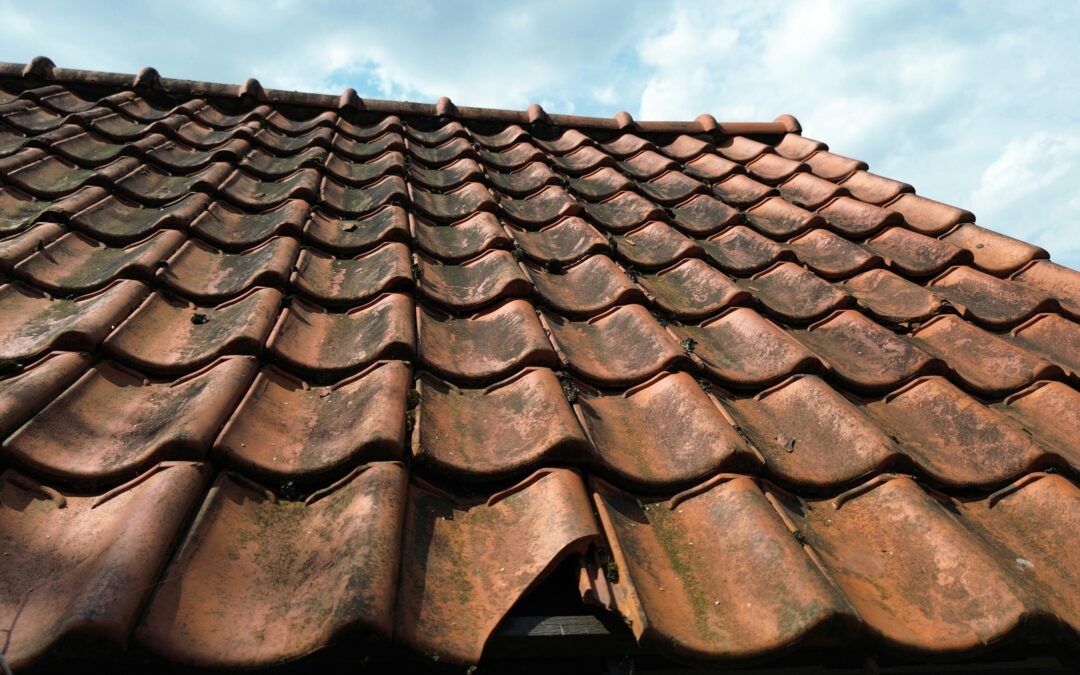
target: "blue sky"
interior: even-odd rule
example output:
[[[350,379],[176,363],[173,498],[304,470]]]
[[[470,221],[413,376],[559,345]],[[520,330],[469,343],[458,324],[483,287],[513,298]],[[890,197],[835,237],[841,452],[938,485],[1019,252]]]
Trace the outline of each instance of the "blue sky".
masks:
[[[363,96],[430,101],[446,94],[461,105],[523,108],[536,100],[549,111],[609,116],[625,108],[638,119],[692,119],[703,111],[727,121],[770,120],[782,112],[798,116],[807,136],[826,141],[834,151],[868,161],[873,171],[914,184],[919,193],[973,210],[982,225],[1043,246],[1060,262],[1080,268],[1080,2],[969,2],[918,1],[650,2],[549,0],[539,3],[396,0],[373,3],[195,0],[179,3],[125,2],[96,3],[0,2],[0,60],[22,62],[43,53],[63,67],[130,72],[151,64],[165,76],[236,83],[254,75],[267,87],[336,93],[351,85]]]

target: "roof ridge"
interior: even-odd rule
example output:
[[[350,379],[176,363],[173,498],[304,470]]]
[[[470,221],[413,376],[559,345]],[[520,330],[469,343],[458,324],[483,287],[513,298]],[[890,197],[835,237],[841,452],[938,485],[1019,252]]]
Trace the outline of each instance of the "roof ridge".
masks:
[[[157,70],[151,67],[143,68],[137,75],[87,70],[59,68],[47,57],[38,55],[25,64],[0,62],[0,77],[35,78],[46,82],[140,89],[153,89],[175,94],[243,97],[248,96],[258,100],[328,109],[352,109],[371,112],[525,124],[545,123],[554,126],[617,130],[624,129],[658,133],[710,133],[716,135],[780,135],[788,133],[801,134],[801,125],[795,117],[789,114],[780,115],[771,122],[719,122],[710,114],[703,114],[691,121],[636,121],[625,111],[618,112],[612,118],[548,113],[536,102],[524,110],[457,106],[447,97],[443,97],[435,104],[360,98],[354,88],[346,88],[339,96],[263,88],[256,78],[250,78],[242,84],[237,85],[161,77]]]

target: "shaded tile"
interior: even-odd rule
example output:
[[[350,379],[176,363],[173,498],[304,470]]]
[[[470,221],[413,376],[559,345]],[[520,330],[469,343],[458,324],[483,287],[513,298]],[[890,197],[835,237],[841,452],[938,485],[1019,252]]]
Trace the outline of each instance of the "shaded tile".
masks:
[[[891,439],[850,401],[819,378],[812,375],[796,375],[751,398],[733,400],[731,405],[742,429],[764,456],[769,474],[789,484],[812,489],[835,488],[888,468],[896,462],[899,454]]]
[[[816,212],[824,218],[827,226],[847,236],[860,237],[873,233],[888,227],[893,227],[902,224],[902,218],[895,213],[846,196],[840,196],[826,203]]]
[[[355,305],[383,293],[393,291],[408,291],[413,285],[411,266],[412,261],[407,245],[395,242],[387,242],[369,252],[350,258],[340,258],[323,253],[316,249],[304,249],[297,260],[296,269],[290,281],[290,287],[314,299],[319,303],[330,306]]]
[[[459,381],[490,381],[520,368],[533,366],[554,368],[558,366],[556,355],[536,316],[534,309],[527,301],[518,299],[507,301],[495,307],[463,317],[456,317],[436,309],[420,305],[415,312],[419,337],[419,359],[424,366],[441,375]]]
[[[233,202],[245,207],[260,211],[280,204],[288,200],[300,199],[309,202],[313,202],[319,199],[319,186],[322,176],[316,168],[302,168],[297,172],[280,180],[263,180],[241,171],[234,171],[221,187],[221,194]],[[349,211],[347,207],[341,211]]]
[[[55,215],[62,218],[71,216],[105,197],[107,192],[100,188],[87,188],[72,195],[56,201],[38,200],[9,186],[1,186],[0,191],[0,236],[18,233],[48,215]]]
[[[705,153],[715,151],[715,145],[708,140],[685,134],[680,134],[674,141],[660,148],[663,153],[677,160],[685,162]]]
[[[513,171],[534,161],[544,161],[545,155],[529,142],[520,142],[514,145],[498,151],[494,151],[483,149],[479,151],[479,157],[481,161],[502,171]]]
[[[389,151],[406,152],[404,140],[398,133],[389,132],[370,140],[357,140],[341,133],[334,134],[329,149],[337,154],[343,155],[354,161],[363,162],[380,156]]]
[[[1049,254],[1044,249],[986,229],[971,223],[964,223],[941,239],[971,252],[974,266],[990,274],[1004,275],[1014,272],[1033,260],[1049,258]]]
[[[515,124],[509,124],[500,131],[492,134],[473,133],[472,135],[478,143],[490,149],[502,149],[521,141],[530,140],[530,135],[523,128]]]
[[[562,186],[548,186],[526,199],[508,199],[501,201],[500,206],[504,213],[517,222],[529,225],[544,225],[569,216],[581,215],[583,208]]]
[[[194,149],[173,141],[162,135],[153,134],[129,146],[154,143],[152,147],[143,154],[149,161],[171,172],[185,173],[202,169],[213,162],[236,162],[249,153],[252,144],[241,138],[234,138],[217,147],[207,150]],[[266,166],[267,171],[282,171],[276,166]],[[279,174],[282,176],[293,171],[289,170]],[[265,151],[256,150],[258,153],[266,155]],[[256,165],[250,165],[257,170]]]
[[[1027,266],[1013,276],[1012,280],[1042,292],[1056,300],[1063,311],[1075,319],[1080,320],[1080,272],[1046,260],[1038,260]]]
[[[635,384],[677,364],[685,358],[683,352],[668,333],[663,329],[644,307],[635,304],[618,306],[587,320],[572,320],[541,309],[541,316],[563,362],[588,380],[604,385],[618,386]]]
[[[945,654],[974,649],[997,641],[1018,624],[1025,612],[1022,590],[975,535],[966,530],[948,507],[921,489],[915,481],[905,476],[872,481],[841,499],[795,504],[785,510],[817,554],[825,568],[874,635],[880,635],[885,642],[905,650]]]
[[[304,229],[304,239],[336,253],[351,254],[370,249],[386,241],[408,242],[410,238],[408,218],[404,209],[396,205],[388,205],[360,218],[338,217],[320,210],[311,211],[309,220]]]
[[[435,166],[449,163],[464,157],[479,158],[480,154],[475,150],[470,142],[464,138],[458,137],[451,139],[440,145],[432,147],[416,144],[409,145],[408,151],[411,156],[431,166]]]
[[[777,154],[788,159],[800,161],[804,160],[819,151],[827,151],[828,147],[825,143],[804,137],[802,135],[794,133],[789,133],[784,135],[780,142],[774,145],[774,149]]]
[[[473,309],[507,297],[521,297],[531,295],[533,286],[510,252],[493,249],[460,264],[444,264],[424,256],[418,256],[420,275],[417,286],[421,294],[432,300],[459,310]]]
[[[700,259],[689,258],[652,274],[641,274],[637,281],[649,293],[651,301],[664,311],[680,319],[700,319],[713,315],[730,306],[748,304],[752,296],[721,272]]]
[[[174,661],[207,667],[229,668],[265,666],[295,659],[325,646],[348,630],[388,637],[391,632],[407,474],[400,464],[389,462],[368,465],[303,502],[279,501],[272,493],[230,473],[221,474],[202,505],[196,519],[158,585],[134,636],[141,645]],[[188,583],[194,573],[200,581],[196,586]],[[319,602],[297,602],[297,598],[315,598]]]
[[[516,601],[568,556],[584,553],[589,546],[599,542],[600,536],[579,474],[565,469],[542,469],[514,487],[485,499],[459,499],[414,480],[410,485],[395,626],[395,639],[416,652],[451,663],[476,663],[490,635]],[[457,588],[460,592],[432,594],[430,588]],[[506,546],[512,539],[518,545]]]
[[[656,152],[650,150],[646,150],[617,163],[620,169],[637,180],[649,180],[666,172],[680,168],[678,163]]]
[[[5,364],[0,379],[0,437],[5,437],[25,422],[35,413],[54,399],[86,370],[91,363],[90,355],[81,353],[52,351],[37,361],[24,367],[7,362],[0,362]]]
[[[704,240],[698,240],[697,244],[706,252],[707,256],[726,272],[737,274],[749,274],[766,268],[783,258],[790,255],[785,249],[775,242],[742,225],[736,225],[722,231]]]
[[[116,328],[103,345],[107,352],[122,363],[147,373],[177,373],[202,367],[222,356],[230,354],[250,354],[257,357],[277,318],[282,298],[281,291],[267,288],[253,289],[241,296],[213,307],[202,307],[159,293],[153,293],[142,306]]]
[[[611,243],[618,256],[636,267],[651,268],[667,266],[680,259],[687,257],[697,257],[703,254],[702,249],[693,241],[661,221],[651,221],[622,235],[611,236]]]
[[[652,143],[641,138],[631,133],[627,133],[621,135],[612,141],[600,144],[603,150],[616,157],[622,158],[634,155],[644,150],[657,150],[656,146]]]
[[[237,253],[228,253],[194,239],[188,241],[167,261],[167,265],[158,272],[157,281],[191,298],[208,301],[222,300],[241,293],[254,286],[264,285],[284,289],[300,247],[297,240],[290,237],[274,237],[262,245]]]
[[[615,232],[622,232],[636,227],[648,221],[665,217],[664,211],[654,204],[635,193],[623,191],[602,202],[590,203],[585,206],[585,210],[593,220],[608,230]]]
[[[820,368],[819,362],[808,350],[777,326],[749,308],[735,307],[696,326],[683,324],[673,327],[676,333],[693,341],[693,355],[709,373],[735,387],[758,387],[773,384],[797,372],[808,372]]]
[[[568,128],[563,130],[559,137],[549,140],[539,139],[535,139],[536,144],[541,148],[557,155],[561,155],[570,153],[585,145],[589,145],[596,146],[596,142],[576,128]]]
[[[863,273],[844,282],[843,287],[856,298],[860,306],[866,310],[878,320],[894,324],[923,321],[941,312],[944,306],[943,301],[925,288],[883,269],[875,269]]]
[[[728,135],[716,143],[716,149],[718,153],[731,160],[743,163],[748,162],[771,150],[768,145],[744,136]]]
[[[690,175],[706,181],[718,181],[736,173],[746,173],[742,165],[715,154],[706,153],[685,163],[685,171]]]
[[[558,379],[549,368],[527,367],[499,382],[483,388],[460,388],[424,372],[416,382],[420,397],[412,450],[415,463],[424,465],[440,475],[456,475],[465,478],[490,478],[516,474],[539,464],[583,463],[588,455],[588,443],[569,406]]]
[[[512,172],[504,173],[492,170],[487,172],[487,180],[501,193],[517,197],[524,197],[548,185],[558,185],[563,184],[563,179],[558,176],[544,163],[537,161],[528,164]]]
[[[438,224],[419,217],[414,220],[414,236],[417,246],[426,253],[448,262],[463,261],[477,256],[486,250],[495,247],[510,248],[510,239],[496,217],[488,212],[479,212],[454,223],[446,224]]]
[[[823,219],[779,197],[770,197],[744,211],[746,220],[752,227],[769,236],[786,239],[810,228],[820,227],[825,224]]]
[[[594,200],[605,199],[621,191],[632,188],[633,184],[626,176],[611,167],[606,166],[576,178],[570,178],[567,182],[568,187],[575,193],[587,199]]]
[[[707,194],[708,189],[703,183],[688,176],[680,170],[673,170],[665,173],[651,180],[638,183],[639,189],[649,197],[659,202],[672,204],[682,201],[693,194]]]
[[[1080,554],[1075,538],[1058,536],[1059,528],[1069,531],[1080,523],[1078,489],[1064,477],[1046,474],[1033,474],[1020,480],[984,501],[970,502],[959,505],[966,522],[978,527],[980,533],[1003,549],[1000,561],[1018,571],[1032,604],[1041,612],[1053,615],[1074,630],[1080,622],[1080,612],[1074,592],[1079,582],[1074,562]]]
[[[524,268],[535,286],[537,292],[549,306],[562,313],[584,315],[593,314],[607,309],[615,305],[644,301],[644,296],[641,291],[613,261],[605,255],[597,254],[582,259],[565,267],[556,269],[525,263]]]
[[[106,187],[116,180],[139,166],[138,160],[129,157],[121,158],[103,168],[97,169],[84,169],[52,155],[45,155],[39,150],[27,150],[19,154],[25,154],[28,161],[18,168],[6,173],[5,178],[7,182],[38,198],[45,199],[54,199],[68,195],[91,183],[100,187]],[[14,161],[20,159],[16,156],[9,159]]]
[[[805,209],[816,210],[829,202],[837,199],[847,194],[846,190],[833,183],[806,172],[795,174],[780,184],[778,188],[782,196],[793,204]],[[855,204],[860,204],[855,200],[847,199]],[[850,218],[857,223],[860,219]]]
[[[216,433],[247,388],[258,369],[254,357],[225,357],[198,371],[175,380],[153,380],[109,361],[99,361],[81,378],[4,442],[1,450],[6,457],[39,473],[88,486],[109,484],[126,480],[162,460],[202,458]]]
[[[356,374],[328,386],[313,386],[272,366],[267,366],[261,371],[218,437],[213,450],[243,470],[274,481],[323,479],[348,467],[372,461],[402,459],[405,439],[406,398],[411,384],[410,366],[402,361],[378,361]]]
[[[317,170],[326,164],[329,153],[325,148],[312,147],[293,155],[281,157],[272,152],[257,148],[248,153],[237,165],[243,172],[238,172],[233,176],[243,176],[243,179],[231,179],[228,187],[248,196],[248,191],[243,184],[250,182],[256,186],[258,181],[269,182],[284,181],[293,175],[306,169],[313,169]],[[279,191],[277,186],[269,189],[255,190],[264,192]],[[308,188],[314,191],[317,187],[317,178],[315,184]],[[293,177],[288,183],[298,180]]]
[[[138,478],[103,495],[84,495],[47,487],[10,469],[0,475],[0,540],[4,548],[5,565],[0,566],[0,621],[11,630],[5,636],[5,660],[9,667],[21,670],[68,640],[85,640],[118,648],[125,647],[130,630],[166,561],[174,541],[197,500],[211,470],[201,464],[171,463],[158,466]]]
[[[359,124],[343,116],[338,116],[334,127],[340,132],[356,140],[371,140],[387,134],[403,134],[404,128],[399,117],[395,115],[388,115],[373,124]]]
[[[405,130],[411,138],[425,145],[434,146],[440,145],[456,137],[468,138],[468,133],[465,127],[459,121],[452,121],[431,130],[422,130],[409,125]]]
[[[66,137],[44,147],[70,161],[81,166],[99,166],[110,162],[123,155],[130,156],[136,156],[132,148],[86,132],[69,135],[65,133]],[[82,130],[76,124],[75,129]]]
[[[535,231],[512,225],[506,226],[516,244],[525,253],[534,259],[562,263],[574,260],[590,253],[607,251],[609,242],[596,229],[583,219],[571,216],[542,227]]]
[[[1064,374],[1059,367],[1052,365],[1002,338],[987,332],[954,315],[937,316],[911,332],[915,342],[927,351],[946,361],[968,387],[981,394],[992,395],[1014,391],[1038,380],[1063,378]]]
[[[336,181],[357,188],[377,181],[386,175],[392,173],[403,175],[407,172],[404,154],[392,150],[375,159],[365,162],[355,162],[335,154],[330,154],[323,167]]]
[[[667,489],[696,480],[720,470],[753,470],[761,462],[721,411],[720,404],[703,390],[690,374],[662,372],[640,385],[618,392],[602,392],[583,384],[579,385],[575,409],[595,451],[593,462],[598,469],[621,482],[649,489]]]
[[[773,184],[785,181],[799,171],[808,171],[808,167],[800,162],[785,158],[770,152],[762,154],[747,163],[746,167],[749,173],[758,179]]]
[[[412,297],[390,292],[346,312],[333,312],[294,298],[288,308],[283,311],[267,343],[267,351],[279,362],[312,378],[337,378],[368,365],[377,360],[394,359],[411,360],[416,352],[416,332]]]
[[[13,271],[15,276],[32,281],[36,286],[63,293],[80,293],[99,289],[120,278],[150,279],[154,272],[185,239],[183,234],[174,230],[161,230],[142,241],[122,247],[108,247],[78,232],[69,232],[46,246],[16,265]]]
[[[91,351],[127,316],[141,303],[147,292],[146,285],[134,280],[119,280],[102,290],[74,299],[55,298],[35,289],[17,284],[0,285],[0,314],[5,318],[0,324],[0,362],[22,362],[51,350]]]
[[[404,203],[408,198],[408,191],[404,181],[400,176],[389,175],[363,188],[355,188],[342,185],[328,178],[323,180],[319,196],[322,204],[343,214],[355,216],[366,215],[392,202],[396,204]]]
[[[550,158],[557,167],[568,174],[585,174],[602,166],[617,167],[618,165],[614,158],[591,145],[584,145],[562,156],[555,155]]]
[[[863,242],[863,248],[881,257],[889,267],[904,275],[925,277],[939,273],[951,266],[968,262],[972,259],[970,253],[952,244],[899,227],[890,227]]]
[[[9,273],[16,264],[57,239],[68,231],[58,223],[42,222],[30,227],[20,233],[6,237],[0,238],[0,272]]]
[[[408,169],[409,175],[412,180],[423,187],[438,190],[445,190],[452,189],[465,183],[484,180],[484,174],[482,169],[476,161],[470,158],[463,158],[437,169],[430,169],[418,164],[411,164]]]
[[[1053,309],[1056,303],[1043,291],[988,275],[966,266],[957,266],[949,269],[928,284],[930,288],[944,297],[963,314],[981,323],[992,327],[1003,328],[1020,323],[1037,313]]]
[[[828,180],[838,181],[858,171],[865,171],[870,167],[864,162],[823,150],[817,152],[803,160],[810,168],[814,174]]]
[[[287,201],[270,210],[257,213],[248,213],[223,201],[214,201],[191,225],[191,231],[214,245],[230,247],[250,247],[265,241],[272,237],[284,235],[298,237],[308,217],[310,207],[308,202],[298,199]]]
[[[148,206],[121,196],[112,195],[71,216],[71,223],[105,243],[125,244],[148,236],[158,229],[171,229],[184,230],[203,213],[211,203],[211,198],[206,194],[192,193],[164,206]]]
[[[1007,398],[994,408],[1015,420],[1045,448],[1053,451],[1071,464],[1074,469],[1080,465],[1080,457],[1075,440],[1080,432],[1080,391],[1060,382],[1040,381]]]
[[[841,310],[797,333],[799,340],[807,344],[823,358],[833,373],[850,386],[860,390],[883,391],[897,386],[917,376],[940,371],[943,364],[924,352],[902,337],[875,323],[855,310]]]
[[[823,632],[836,616],[849,612],[845,601],[808,555],[755,482],[749,477],[721,474],[668,500],[638,498],[595,479],[590,481],[596,506],[619,573],[611,586],[615,605],[642,644],[680,658],[719,660],[743,659],[771,653],[795,642],[814,644],[814,633]]]
[[[903,193],[913,193],[914,189],[909,185],[871,173],[865,170],[858,170],[839,182],[855,198],[874,205],[882,205],[895,199]],[[829,176],[821,176],[829,180]]]
[[[807,269],[791,262],[782,262],[754,275],[743,283],[766,308],[784,318],[795,322],[808,322],[823,317],[836,310],[853,304],[851,298],[841,288],[825,281]]]
[[[712,185],[714,193],[726,203],[741,207],[749,206],[778,193],[775,189],[758,182],[748,176],[741,174],[734,174]]]
[[[987,407],[941,377],[926,377],[918,379],[891,393],[879,402],[868,404],[867,409],[908,454],[914,458],[923,472],[933,481],[951,487],[988,487],[1035,468],[1046,454],[1019,425]]]
[[[1075,377],[1080,371],[1080,326],[1074,322],[1055,314],[1038,314],[1011,331],[1012,340],[1025,348],[1043,356],[1063,367]]]
[[[144,204],[161,206],[177,200],[193,192],[212,192],[220,186],[230,195],[229,183],[226,179],[232,170],[230,166],[223,162],[217,162],[196,173],[185,176],[175,176],[148,165],[139,167],[115,181],[115,189]]]
[[[938,235],[961,223],[973,222],[976,218],[968,211],[964,210],[914,194],[903,194],[884,206],[888,209],[900,213],[909,227],[923,234],[934,236]]]
[[[671,217],[677,227],[695,236],[709,236],[734,224],[741,223],[743,219],[737,210],[707,195],[697,195],[684,202],[669,209]]]
[[[492,195],[482,183],[472,182],[444,193],[428,191],[418,188],[413,190],[412,195],[415,206],[432,218],[451,221],[466,217],[478,211],[493,211],[497,205]]]
[[[819,275],[827,278],[847,277],[883,264],[883,259],[870,253],[860,246],[824,229],[813,229],[787,242],[798,259]]]

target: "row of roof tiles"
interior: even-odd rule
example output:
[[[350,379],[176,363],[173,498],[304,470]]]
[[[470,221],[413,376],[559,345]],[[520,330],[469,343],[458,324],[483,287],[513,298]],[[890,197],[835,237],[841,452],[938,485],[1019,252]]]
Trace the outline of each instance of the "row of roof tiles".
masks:
[[[253,667],[295,659],[359,632],[393,639],[427,656],[458,663],[476,663],[493,631],[519,598],[570,554],[586,555],[579,588],[585,599],[621,613],[644,645],[686,659],[737,660],[773,653],[796,645],[849,644],[861,634],[888,648],[944,655],[1021,637],[1024,630],[1078,634],[1076,539],[1052,535],[1048,523],[1080,527],[1079,488],[1061,476],[1034,473],[988,497],[972,500],[943,497],[906,477],[882,476],[833,499],[806,499],[745,476],[721,474],[669,499],[643,499],[566,469],[543,469],[517,485],[489,497],[459,498],[414,478],[397,462],[367,464],[301,502],[288,502],[237,474],[212,474],[203,463],[161,464],[129,483],[95,497],[50,488],[10,469],[0,476],[0,540],[6,560],[0,571],[0,618],[9,629],[6,658],[17,669],[59,642],[85,635],[116,645],[133,639],[153,652],[199,666]],[[185,534],[182,525],[199,502],[196,518]]]

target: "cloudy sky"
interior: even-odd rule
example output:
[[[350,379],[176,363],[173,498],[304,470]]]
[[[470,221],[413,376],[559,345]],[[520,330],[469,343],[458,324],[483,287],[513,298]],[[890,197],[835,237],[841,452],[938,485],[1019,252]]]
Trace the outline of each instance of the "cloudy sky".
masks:
[[[350,85],[365,97],[434,101],[445,94],[461,105],[523,108],[536,100],[549,111],[609,116],[625,109],[637,119],[691,119],[705,111],[722,121],[771,120],[782,112],[796,115],[808,136],[827,141],[834,151],[866,160],[875,172],[912,183],[921,194],[973,210],[980,224],[1044,246],[1059,261],[1080,268],[1080,3],[1063,0],[1008,2],[881,1],[653,2],[547,0],[541,3],[393,0],[374,3],[196,0],[179,3],[124,2],[70,4],[0,0],[0,60],[22,62],[39,53],[51,57],[59,66],[131,73],[151,64],[165,76],[236,83],[254,75],[266,87],[335,93]]]

